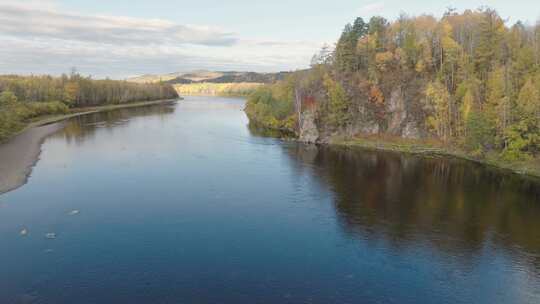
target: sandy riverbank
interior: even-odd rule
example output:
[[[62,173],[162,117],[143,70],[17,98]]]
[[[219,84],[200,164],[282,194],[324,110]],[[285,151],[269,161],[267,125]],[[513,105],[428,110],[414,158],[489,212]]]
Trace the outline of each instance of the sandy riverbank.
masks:
[[[38,162],[41,150],[41,146],[45,138],[63,128],[64,122],[57,122],[59,123],[50,124],[30,129],[13,138],[4,144],[0,145],[0,194],[13,190],[26,183],[34,165]]]
[[[70,114],[39,119],[31,123],[21,132],[6,142],[0,145],[0,194],[14,190],[26,183],[31,173],[33,168],[39,159],[41,151],[41,146],[47,137],[62,129],[65,125],[64,121],[74,117],[93,113],[111,111],[118,109],[148,106],[175,102],[177,100],[162,100],[158,101],[131,103],[123,105],[110,105],[99,107],[76,109],[76,112]]]

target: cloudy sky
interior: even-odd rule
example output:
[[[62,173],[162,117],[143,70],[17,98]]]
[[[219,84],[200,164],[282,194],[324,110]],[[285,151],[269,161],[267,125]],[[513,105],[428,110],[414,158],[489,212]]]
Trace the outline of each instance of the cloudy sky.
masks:
[[[501,15],[513,22],[519,19],[534,23],[540,16],[540,7],[536,0],[492,0],[488,1],[466,0],[437,1],[429,0],[406,1],[400,0],[271,0],[189,0],[16,0],[0,0],[0,74],[12,73],[25,74],[58,74],[69,71],[71,67],[76,67],[81,73],[99,78],[108,77],[119,78],[150,73],[165,73],[197,69],[258,71],[265,72],[306,68],[313,54],[325,43],[333,43],[346,22],[353,20],[357,16],[368,18],[373,15],[381,15],[389,19],[395,19],[402,11],[412,15],[428,13],[440,16],[449,6],[460,10],[488,5],[498,10]]]

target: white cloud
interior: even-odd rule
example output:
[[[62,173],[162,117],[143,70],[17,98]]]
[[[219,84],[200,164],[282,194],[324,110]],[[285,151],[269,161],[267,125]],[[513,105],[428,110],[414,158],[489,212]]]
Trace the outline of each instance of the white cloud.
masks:
[[[112,43],[120,45],[128,44],[155,43],[183,44],[187,43],[207,45],[233,45],[236,40],[232,33],[225,32],[207,27],[201,27],[186,25],[180,25],[169,21],[157,19],[144,19],[119,16],[87,16],[61,12],[53,9],[36,8],[26,5],[0,4],[0,30],[3,34],[21,37],[41,37],[101,43]]]
[[[57,0],[1,0],[2,4],[5,5],[17,6],[22,7],[33,8],[50,9],[54,9],[58,8],[58,5]]]
[[[172,72],[203,68],[210,69],[272,71],[307,67],[310,56],[318,50],[319,44],[305,41],[279,41],[256,39],[243,39],[236,34],[209,26],[183,25],[161,19],[146,19],[121,16],[85,15],[61,11],[53,0],[29,1],[12,1],[0,0],[0,37],[2,44],[0,51],[0,73],[49,74],[57,74],[68,71],[74,65],[83,73],[101,77],[107,76],[121,78],[136,74]]]
[[[380,1],[378,2],[374,2],[363,6],[359,9],[359,13],[362,14],[372,14],[377,13],[381,11],[385,8],[385,2]]]

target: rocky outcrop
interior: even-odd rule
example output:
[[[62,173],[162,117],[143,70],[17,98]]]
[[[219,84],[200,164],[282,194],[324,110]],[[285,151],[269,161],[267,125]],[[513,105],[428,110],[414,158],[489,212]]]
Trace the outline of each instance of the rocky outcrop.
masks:
[[[388,121],[388,125],[387,132],[392,135],[401,135],[402,127],[403,124],[407,118],[407,113],[405,103],[405,99],[402,93],[401,87],[393,90],[390,95],[390,98],[387,99],[387,113],[389,117]]]
[[[315,143],[319,142],[320,134],[316,122],[316,114],[313,109],[309,109],[300,114],[299,121],[299,140],[302,142],[311,143]]]
[[[374,116],[367,107],[365,103],[359,103],[359,108],[354,120],[344,129],[339,132],[333,132],[323,125],[318,125],[316,108],[306,108],[299,116],[299,129],[297,133],[300,141],[308,143],[322,143],[329,142],[331,137],[335,136],[352,137],[359,135],[371,135],[384,134],[411,139],[419,139],[425,137],[424,133],[413,114],[414,104],[414,100],[408,100],[404,91],[401,87],[393,89],[386,100],[386,108],[385,112],[386,120],[382,122],[377,121],[373,118]]]
[[[363,134],[370,135],[379,134],[381,131],[381,127],[378,122],[374,120],[369,109],[362,103],[361,103],[358,110],[358,114],[355,118],[350,127],[348,127],[345,133],[346,136],[350,137],[354,136],[358,134]]]
[[[408,102],[401,87],[400,87],[393,90],[390,95],[387,105],[388,127],[385,133],[392,135],[410,139],[419,139],[423,137],[421,130],[418,125],[411,112],[411,101]]]

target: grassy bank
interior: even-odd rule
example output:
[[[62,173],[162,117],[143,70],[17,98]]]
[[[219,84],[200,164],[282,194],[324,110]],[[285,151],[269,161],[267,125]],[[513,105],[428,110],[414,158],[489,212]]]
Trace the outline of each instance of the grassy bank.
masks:
[[[164,100],[137,102],[122,104],[115,104],[92,107],[74,108],[70,109],[46,103],[41,103],[49,106],[49,110],[44,110],[40,112],[32,112],[21,115],[21,111],[29,111],[26,104],[24,108],[15,108],[8,112],[4,112],[3,114],[10,117],[12,121],[9,127],[4,129],[0,137],[0,143],[5,142],[28,129],[53,123],[68,119],[74,117],[93,113],[110,111],[120,109],[126,108],[148,106],[173,102],[178,99],[167,99]]]
[[[481,156],[474,156],[467,152],[457,148],[453,148],[440,142],[432,140],[413,140],[387,136],[368,136],[364,137],[357,137],[352,139],[336,138],[332,139],[330,144],[335,145],[360,148],[374,150],[391,151],[426,156],[434,156],[453,157],[467,160],[498,168],[518,174],[540,177],[540,159],[535,158],[519,161],[509,161],[504,159],[499,155],[495,153],[491,153]]]

